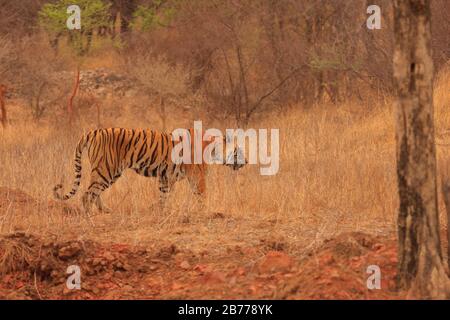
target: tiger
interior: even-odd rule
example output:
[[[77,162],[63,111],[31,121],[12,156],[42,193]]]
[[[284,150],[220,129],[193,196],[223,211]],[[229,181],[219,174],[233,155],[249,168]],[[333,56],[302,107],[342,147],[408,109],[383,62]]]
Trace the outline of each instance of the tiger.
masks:
[[[172,138],[172,134],[149,129],[104,128],[90,131],[81,137],[75,149],[74,166],[75,176],[72,186],[71,191],[63,195],[59,192],[63,188],[62,184],[58,184],[53,188],[54,197],[59,200],[68,200],[75,195],[80,185],[82,169],[81,160],[83,151],[87,148],[88,156],[91,167],[91,171],[89,187],[82,197],[82,203],[85,213],[90,214],[94,203],[99,211],[108,213],[112,210],[104,205],[101,199],[101,193],[107,189],[119,179],[125,170],[130,169],[145,177],[155,177],[159,179],[160,203],[164,201],[176,181],[186,178],[193,189],[194,194],[204,196],[205,192],[205,177],[207,166],[205,162],[198,164],[176,163],[171,159],[172,150],[177,142]],[[242,161],[243,154],[239,146],[235,146],[226,158],[221,159],[220,163],[230,167],[234,170],[238,170],[247,164],[247,160]],[[201,152],[212,142],[203,140]],[[189,137],[193,136],[195,130],[189,129]],[[224,138],[224,147],[228,138]]]

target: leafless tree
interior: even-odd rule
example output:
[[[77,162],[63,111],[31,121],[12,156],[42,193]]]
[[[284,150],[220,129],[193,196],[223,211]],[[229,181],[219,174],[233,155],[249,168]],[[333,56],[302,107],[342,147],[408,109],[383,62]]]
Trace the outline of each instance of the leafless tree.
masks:
[[[34,118],[38,119],[42,117],[49,107],[56,105],[63,106],[64,96],[68,94],[67,85],[60,80],[54,78],[57,70],[61,70],[64,66],[64,62],[53,55],[52,50],[47,42],[38,36],[33,36],[29,37],[24,37],[21,42],[16,43],[17,57],[18,60],[15,73],[18,79],[16,82],[18,92],[28,103]],[[35,54],[39,51],[39,55]]]
[[[2,126],[5,128],[7,124],[7,120],[6,97],[8,89],[5,82],[13,66],[14,58],[13,46],[11,42],[5,37],[0,37],[0,102],[1,118]]]
[[[6,75],[11,69],[13,65],[14,55],[13,45],[11,41],[5,36],[4,37],[0,37],[0,79],[5,79]]]
[[[128,58],[126,62],[127,68],[132,76],[136,78],[148,96],[159,99],[159,105],[157,111],[161,119],[162,126],[162,130],[166,130],[166,121],[167,117],[166,110],[166,103],[171,100],[176,101],[181,99],[189,94],[188,79],[188,74],[184,68],[180,65],[172,64],[168,62],[166,57],[149,52],[142,51],[136,52],[134,56]]]
[[[5,96],[7,92],[7,88],[6,85],[2,84],[0,84],[0,105],[1,117],[1,121],[3,128],[6,128],[7,124],[7,114],[6,107]]]

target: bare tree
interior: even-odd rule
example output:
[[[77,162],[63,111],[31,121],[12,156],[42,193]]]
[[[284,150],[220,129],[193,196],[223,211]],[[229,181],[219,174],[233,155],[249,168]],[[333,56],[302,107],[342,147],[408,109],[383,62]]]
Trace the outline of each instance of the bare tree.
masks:
[[[0,78],[2,79],[6,77],[7,73],[11,70],[12,66],[12,62],[14,59],[13,45],[12,43],[8,38],[4,37],[0,37]]]
[[[8,72],[11,66],[12,46],[9,40],[3,37],[0,37],[0,79],[3,80]],[[2,125],[5,129],[7,122],[7,117],[6,110],[5,97],[7,90],[6,84],[0,83],[0,101],[1,119]]]
[[[188,79],[188,74],[181,65],[170,64],[165,56],[156,55],[151,52],[145,52],[145,47],[143,51],[139,51],[126,61],[127,69],[138,81],[143,88],[146,94],[150,97],[156,97],[159,101],[159,107],[156,111],[160,117],[163,131],[166,130],[167,115],[166,112],[166,103],[170,100],[176,101],[181,99],[189,94]]]
[[[409,291],[412,295],[424,298],[450,298],[450,284],[444,268],[440,243],[437,201],[436,164],[433,117],[433,62],[431,57],[430,0],[394,0],[394,8],[395,51],[393,64],[395,84],[397,92],[396,115],[397,163],[398,184],[400,201],[398,221],[399,260],[398,265],[399,287]]]
[[[0,36],[3,35],[18,37],[25,35],[30,35],[37,31],[35,29],[38,11],[42,5],[47,0],[24,0],[18,1],[0,0],[0,10],[1,14],[0,25]]]
[[[7,92],[7,88],[4,84],[0,84],[0,103],[1,117],[1,121],[3,128],[6,128],[7,122],[7,113],[6,109],[5,96]]]
[[[77,94],[80,82],[80,67],[81,66],[77,65],[76,75],[72,93],[69,98],[68,101],[67,108],[67,112],[69,116],[69,124],[72,124],[73,118],[73,102],[76,95]]]
[[[64,65],[64,61],[54,56],[48,43],[38,36],[24,37],[21,41],[16,43],[16,49],[18,57],[17,67],[14,72],[17,77],[16,85],[18,93],[27,101],[32,113],[34,119],[38,120],[43,116],[49,108],[60,104],[67,91],[66,85],[63,81],[53,78],[57,70],[61,70]],[[39,51],[39,55],[35,54]]]

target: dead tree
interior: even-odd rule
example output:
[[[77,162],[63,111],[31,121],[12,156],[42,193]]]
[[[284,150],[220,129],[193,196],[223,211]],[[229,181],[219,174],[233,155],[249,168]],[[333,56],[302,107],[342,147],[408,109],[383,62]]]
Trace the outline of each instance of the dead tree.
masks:
[[[0,84],[0,102],[1,116],[1,120],[3,128],[6,128],[7,124],[7,113],[6,109],[5,96],[7,91],[7,87],[3,84]]]
[[[398,272],[399,288],[409,291],[412,296],[424,298],[450,298],[450,284],[444,268],[440,242],[437,200],[436,165],[433,117],[433,62],[431,57],[430,0],[394,0],[394,19],[395,49],[393,62],[395,85],[397,92],[396,113],[397,171],[400,202],[398,221],[398,240],[399,249]]]
[[[69,123],[72,124],[73,116],[73,101],[77,93],[79,87],[80,79],[80,68],[78,64],[76,74],[76,80],[74,86],[73,91],[68,101],[67,110],[69,118]]]
[[[101,99],[97,98],[94,93],[90,90],[89,89],[84,92],[85,93],[80,94],[80,100],[82,100],[89,106],[94,106],[96,109],[96,116],[97,128],[101,128],[102,127],[101,116],[101,107],[102,107],[101,103]],[[77,107],[80,108],[80,107],[81,106]]]

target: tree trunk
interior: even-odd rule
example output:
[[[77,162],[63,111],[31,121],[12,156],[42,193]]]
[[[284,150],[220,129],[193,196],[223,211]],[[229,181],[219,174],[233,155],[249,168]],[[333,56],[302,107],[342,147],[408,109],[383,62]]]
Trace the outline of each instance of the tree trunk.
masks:
[[[69,123],[72,124],[73,116],[73,101],[75,97],[78,90],[80,79],[80,68],[81,67],[77,66],[76,76],[76,80],[75,82],[73,91],[70,97],[69,98],[67,109],[67,110],[69,117]]]
[[[162,123],[162,131],[165,132],[166,130],[166,109],[164,96],[163,98],[161,95],[160,100],[160,115]]]
[[[394,69],[395,86],[397,91],[396,112],[397,169],[400,204],[398,220],[398,233],[399,249],[398,272],[399,288],[409,291],[411,295],[423,298],[445,298],[449,296],[449,281],[444,269],[440,243],[437,201],[436,164],[433,119],[433,63],[431,58],[430,37],[430,7],[429,0],[394,0],[394,20],[395,48],[393,65]]]
[[[450,182],[448,179],[448,175],[446,175],[446,177],[442,179],[441,183],[442,193],[446,209],[447,223],[447,265],[450,270],[450,227],[449,229],[450,223]]]
[[[101,120],[101,109],[100,104],[97,100],[95,103],[97,111],[97,127],[100,128],[102,127]]]
[[[40,85],[37,93],[35,99],[36,97],[35,103],[36,104],[32,105],[33,109],[33,115],[36,120],[38,120],[43,114],[45,110],[45,108],[41,106],[41,97],[43,93],[44,88],[46,85],[46,83],[45,82]]]
[[[0,102],[1,116],[1,120],[3,128],[6,128],[7,124],[7,113],[6,108],[5,97],[7,89],[5,85],[1,84],[0,85]]]

